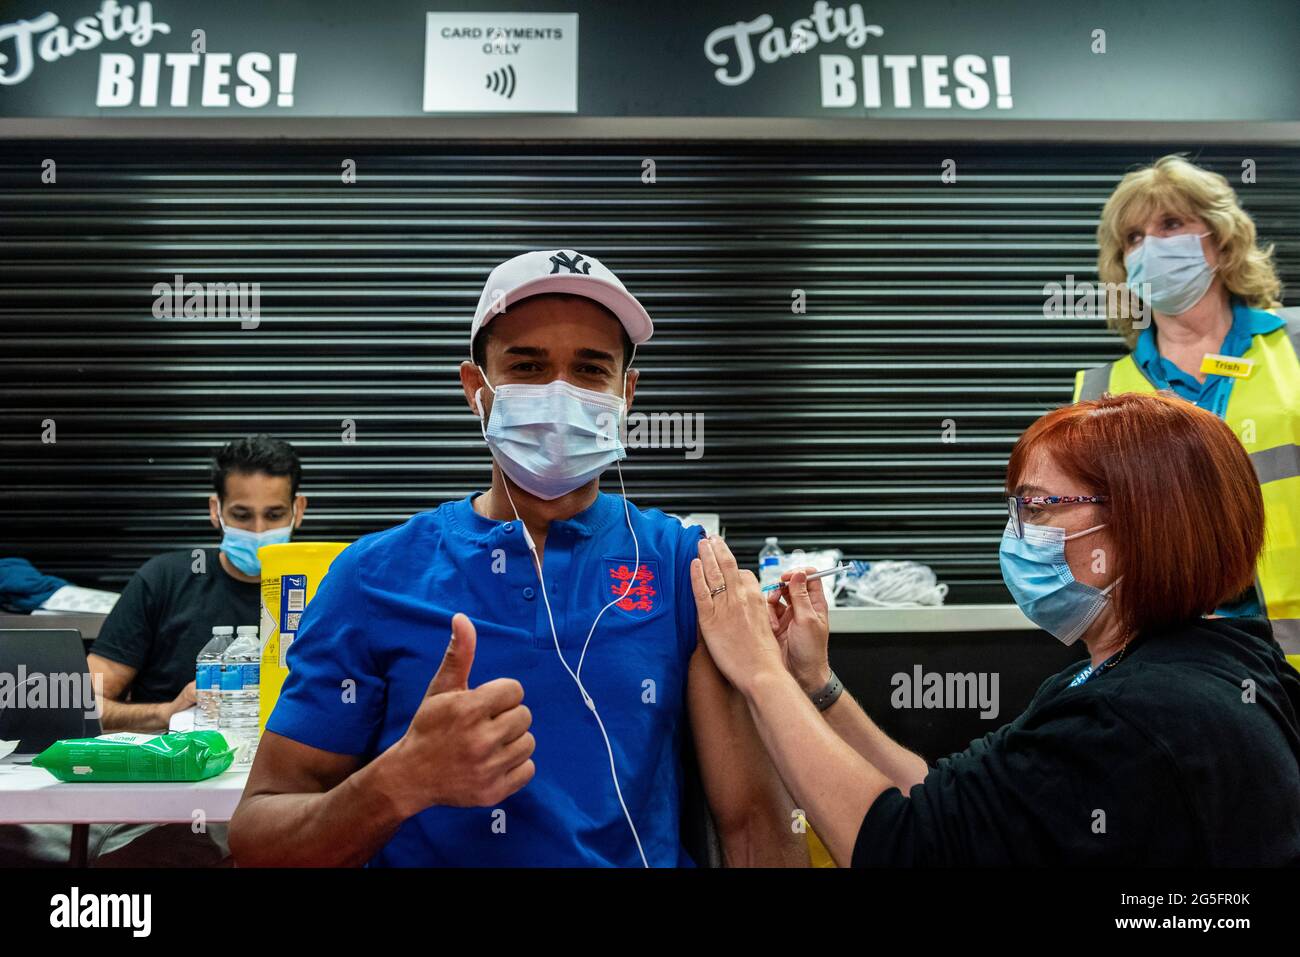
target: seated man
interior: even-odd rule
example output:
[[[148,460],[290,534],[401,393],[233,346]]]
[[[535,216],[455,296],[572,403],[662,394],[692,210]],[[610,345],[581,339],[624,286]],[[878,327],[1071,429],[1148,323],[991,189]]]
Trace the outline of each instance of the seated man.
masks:
[[[301,464],[291,444],[263,434],[232,441],[215,453],[211,469],[213,492],[209,497],[209,520],[223,535],[220,547],[168,552],[151,558],[131,578],[88,653],[88,670],[103,677],[102,721],[103,731],[165,732],[173,714],[195,704],[195,669],[197,654],[211,638],[213,625],[257,625],[260,615],[258,546],[286,541],[302,521],[308,500],[300,494]],[[196,863],[196,859],[176,847],[177,841],[189,840],[190,826],[111,828],[99,847],[99,864],[109,864],[108,851],[131,840],[131,863]],[[225,825],[209,825],[208,831],[223,857]]]
[[[264,434],[232,441],[215,453],[211,469],[214,492],[209,498],[209,519],[224,534],[219,548],[171,551],[148,560],[134,575],[102,627],[88,657],[90,672],[104,675],[103,731],[165,731],[172,715],[194,704],[195,660],[217,625],[256,625],[260,619],[260,569],[257,547],[287,541],[303,519],[308,500],[298,492],[302,467],[291,445]]]
[[[738,698],[697,642],[696,610],[687,573],[702,531],[599,491],[599,474],[625,455],[620,436],[639,374],[629,366],[636,345],[651,338],[651,318],[609,270],[589,256],[560,250],[525,253],[495,268],[484,288],[471,330],[471,360],[461,364],[460,384],[494,460],[490,489],[415,516],[401,526],[361,538],[336,558],[307,612],[288,655],[289,675],[268,724],[229,837],[239,865],[679,866],[692,863],[679,838],[683,740],[688,710],[705,788],[729,863],[807,863],[807,852],[791,826],[792,807]]]

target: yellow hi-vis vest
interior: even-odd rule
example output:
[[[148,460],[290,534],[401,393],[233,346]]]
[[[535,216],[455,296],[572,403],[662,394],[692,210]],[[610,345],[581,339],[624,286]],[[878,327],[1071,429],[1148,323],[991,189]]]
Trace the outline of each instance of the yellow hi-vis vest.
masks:
[[[1286,325],[1268,334],[1256,335],[1242,358],[1254,362],[1249,375],[1234,383],[1224,418],[1247,450],[1260,482],[1265,510],[1265,542],[1257,570],[1257,586],[1276,638],[1293,665],[1300,669],[1300,309],[1274,310],[1286,320]],[[1095,399],[1103,393],[1148,392],[1157,391],[1130,355],[1115,362],[1076,373],[1075,401]]]

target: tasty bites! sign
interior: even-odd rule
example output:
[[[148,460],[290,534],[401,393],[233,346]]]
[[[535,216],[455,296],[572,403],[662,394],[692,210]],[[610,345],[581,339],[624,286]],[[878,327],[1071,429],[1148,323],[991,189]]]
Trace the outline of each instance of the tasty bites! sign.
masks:
[[[347,0],[140,0],[10,0],[0,11],[0,117],[307,117],[340,118],[463,116],[872,119],[1110,121],[1293,121],[1300,112],[1300,27],[1292,0],[1256,0],[1247,9],[1207,8],[1190,19],[1178,0],[1147,0],[1141,25],[1114,0],[1045,4],[1038,0],[832,2],[828,0],[661,0],[652,4],[574,0],[542,13],[525,0],[492,3],[483,10],[447,10],[428,0],[389,0],[368,6]],[[1247,64],[1225,51],[1251,51]],[[1151,23],[1161,25],[1154,47]]]

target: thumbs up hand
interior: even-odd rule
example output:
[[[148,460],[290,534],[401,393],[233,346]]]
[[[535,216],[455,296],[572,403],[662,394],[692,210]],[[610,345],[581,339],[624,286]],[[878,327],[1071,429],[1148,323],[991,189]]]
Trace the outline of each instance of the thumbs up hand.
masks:
[[[395,769],[389,780],[397,780],[398,793],[392,795],[406,818],[433,805],[465,807],[495,805],[527,784],[536,771],[531,757],[536,743],[530,731],[531,713],[522,703],[524,690],[517,680],[502,677],[470,690],[469,681],[476,645],[476,631],[468,616],[459,613],[453,617],[451,638],[439,667],[404,735],[383,756]]]
[[[468,691],[468,681],[476,648],[476,630],[468,617],[459,612],[452,618],[452,633],[439,668],[432,679],[425,697],[451,691]]]

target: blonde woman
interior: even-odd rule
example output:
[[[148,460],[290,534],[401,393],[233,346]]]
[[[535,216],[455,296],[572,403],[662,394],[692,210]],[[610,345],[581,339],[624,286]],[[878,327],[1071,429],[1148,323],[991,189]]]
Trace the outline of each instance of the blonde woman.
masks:
[[[1077,373],[1074,400],[1092,400],[1106,393],[1169,391],[1225,420],[1249,454],[1263,493],[1266,517],[1265,545],[1258,564],[1255,587],[1217,610],[1224,615],[1265,615],[1271,620],[1274,634],[1294,665],[1300,662],[1300,591],[1300,318],[1295,310],[1278,311],[1281,285],[1272,258],[1273,247],[1258,244],[1255,226],[1226,179],[1174,154],[1124,176],[1105,205],[1097,229],[1099,278],[1110,287],[1128,291],[1128,296],[1108,297],[1108,324],[1122,336],[1132,352],[1115,362]],[[1200,517],[1206,524],[1217,521],[1213,513]]]

